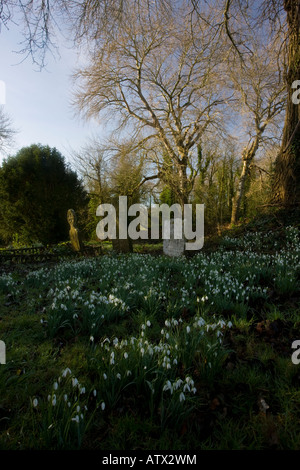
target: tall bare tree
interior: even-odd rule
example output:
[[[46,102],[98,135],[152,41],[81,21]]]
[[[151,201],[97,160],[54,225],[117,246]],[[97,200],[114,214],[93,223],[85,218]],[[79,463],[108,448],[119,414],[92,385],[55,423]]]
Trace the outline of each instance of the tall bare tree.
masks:
[[[224,0],[224,23],[226,32],[232,47],[236,51],[242,62],[247,51],[247,32],[252,28],[259,32],[263,30],[266,24],[271,24],[273,28],[273,36],[282,36],[282,46],[286,51],[287,72],[285,76],[286,92],[287,97],[281,149],[276,158],[273,182],[273,194],[272,198],[275,203],[284,206],[298,205],[300,201],[300,114],[299,103],[293,102],[292,97],[294,92],[293,83],[300,78],[300,0],[264,0],[259,4],[253,4],[251,25],[248,20],[243,28],[244,36],[240,35],[240,25],[236,26],[236,10],[245,18],[245,12],[249,12],[249,3],[245,0]]]
[[[245,0],[186,0],[175,2],[168,0],[80,0],[49,0],[41,2],[37,0],[0,0],[0,24],[8,25],[12,19],[21,18],[24,29],[24,45],[23,52],[29,54],[42,65],[46,49],[55,45],[55,29],[61,25],[68,27],[70,36],[78,42],[87,44],[89,48],[101,49],[106,36],[114,39],[133,12],[145,18],[155,26],[157,11],[169,12],[165,17],[166,24],[179,7],[184,6],[185,13],[182,17],[196,18],[203,21],[211,31],[211,37],[219,38],[221,33],[225,32],[231,47],[241,59],[250,52],[247,41],[248,33],[253,29],[257,32],[263,31],[265,23],[271,21],[275,33],[281,32],[284,36],[283,42],[287,47],[288,72],[286,76],[287,99],[286,114],[281,150],[276,161],[274,183],[274,196],[279,203],[286,205],[300,202],[299,167],[299,136],[300,132],[299,115],[299,104],[292,103],[293,84],[299,77],[300,0],[263,0],[259,2],[249,2]],[[186,29],[197,45],[198,36],[189,22]],[[207,18],[206,13],[207,9],[214,9],[217,15]],[[251,21],[240,21],[243,16],[249,18],[249,11],[253,11]],[[200,39],[199,50],[203,45],[204,41]],[[225,56],[227,52],[225,47],[222,52]],[[140,34],[144,34],[145,30],[141,29]]]
[[[279,49],[274,42],[263,44],[267,41],[259,41],[253,38],[252,45],[252,53],[242,62],[234,57],[230,63],[231,69],[229,73],[234,89],[236,90],[238,99],[235,105],[242,114],[238,122],[244,121],[248,136],[248,141],[242,153],[242,167],[235,196],[232,205],[232,210],[231,223],[236,223],[239,217],[240,207],[245,191],[245,186],[250,173],[250,169],[253,164],[256,155],[261,145],[267,139],[268,143],[272,137],[278,136],[278,128],[280,128],[280,122],[286,101],[286,91],[281,72],[278,66]]]
[[[129,2],[126,20],[118,30],[106,34],[106,42],[92,58],[92,64],[77,73],[76,78],[80,85],[77,93],[76,104],[86,117],[99,116],[114,117],[119,120],[120,126],[132,125],[142,133],[145,141],[159,142],[172,161],[174,176],[178,182],[177,191],[178,201],[182,204],[188,202],[188,196],[192,189],[196,171],[192,164],[192,155],[204,133],[214,126],[214,133],[220,130],[221,124],[220,106],[226,101],[219,78],[222,71],[221,55],[210,29],[204,21],[198,20],[193,26],[193,36],[189,30],[190,20],[184,13],[184,1],[175,13],[160,8],[149,18],[147,9],[140,0],[140,8],[134,9],[134,2]]]

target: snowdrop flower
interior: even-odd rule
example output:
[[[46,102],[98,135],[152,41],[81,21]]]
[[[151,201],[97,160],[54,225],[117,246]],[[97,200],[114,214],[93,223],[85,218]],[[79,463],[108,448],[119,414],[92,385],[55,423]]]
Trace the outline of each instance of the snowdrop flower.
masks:
[[[104,380],[108,379],[107,378],[107,376],[104,372],[103,375]]]
[[[121,379],[121,374],[119,373],[117,373],[116,376],[120,381]]]
[[[55,406],[56,404],[56,395],[54,395],[52,401],[52,406]]]
[[[33,406],[36,407],[38,406],[38,401],[36,397],[33,401]]]
[[[76,415],[76,417],[71,419],[73,420],[71,421],[76,421],[74,422],[79,423],[79,415]]]
[[[67,394],[64,394],[64,400],[66,403],[68,398]]]
[[[126,351],[124,354],[124,358],[127,359],[128,357],[128,353]]]
[[[93,392],[93,396],[96,397],[97,393],[96,389],[94,389]]]
[[[177,379],[177,380],[174,384],[174,389],[177,390],[180,386],[182,384],[182,380],[181,379]]]
[[[104,412],[105,406],[105,402],[102,402],[101,404],[101,408]]]
[[[185,400],[185,396],[183,392],[181,392],[179,398],[180,402],[184,401]]]
[[[115,362],[114,357],[114,352],[112,352],[111,355],[110,363],[112,366]]]
[[[173,388],[171,383],[170,380],[167,380],[166,384],[164,385],[163,390],[164,391],[170,390],[171,394],[173,393]]]
[[[151,326],[151,322],[148,320],[146,323],[146,324],[149,328]]]
[[[188,325],[186,328],[187,333],[190,333],[190,327]]]
[[[66,374],[71,374],[71,370],[68,368],[66,368],[62,373],[62,377],[64,377],[64,378],[68,375]]]
[[[197,325],[200,327],[202,327],[205,323],[204,319],[202,317],[198,320]]]
[[[74,387],[78,385],[79,383],[77,378],[72,378],[72,386]]]

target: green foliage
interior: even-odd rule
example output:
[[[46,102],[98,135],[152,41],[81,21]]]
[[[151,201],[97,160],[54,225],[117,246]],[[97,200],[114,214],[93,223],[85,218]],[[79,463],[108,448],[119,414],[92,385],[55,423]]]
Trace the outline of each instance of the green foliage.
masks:
[[[215,231],[217,227],[226,224],[230,222],[232,206],[232,200],[237,179],[238,169],[234,155],[228,154],[223,155],[221,151],[207,149],[206,151],[203,150],[198,156],[198,176],[195,181],[194,190],[194,202],[200,204],[205,204],[205,230],[207,234]]]
[[[6,242],[17,241],[21,243],[30,243],[39,242],[47,244],[65,240],[68,236],[69,227],[66,218],[67,209],[72,208],[76,211],[82,208],[86,202],[86,196],[82,186],[75,172],[68,167],[62,155],[54,148],[38,145],[34,145],[21,149],[15,157],[10,157],[4,161],[0,170],[0,236]]]
[[[291,343],[297,336],[299,321],[299,289],[295,281],[299,276],[299,232],[294,226],[276,232],[250,233],[239,238],[226,239],[215,252],[202,252],[191,258],[170,259],[166,257],[134,254],[102,257],[61,263],[36,269],[0,275],[0,299],[2,303],[0,335],[7,345],[7,364],[0,367],[1,424],[0,429],[0,447],[4,449],[166,449],[198,450],[203,449],[290,449],[299,448],[300,399],[298,366],[291,362]],[[269,438],[270,428],[274,429],[276,440]]]

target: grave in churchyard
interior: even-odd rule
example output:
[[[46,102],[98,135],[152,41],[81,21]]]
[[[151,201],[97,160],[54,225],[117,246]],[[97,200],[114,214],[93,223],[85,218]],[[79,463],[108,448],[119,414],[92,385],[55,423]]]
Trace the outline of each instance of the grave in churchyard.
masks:
[[[168,235],[167,230],[169,221],[165,222],[163,230],[164,230],[163,235],[164,239],[163,240],[163,254],[173,257],[177,257],[183,255],[185,250],[185,245],[186,241],[183,232],[183,224],[182,219],[178,219],[170,220],[170,232]]]
[[[75,212],[73,209],[69,209],[67,213],[67,219],[70,226],[69,234],[70,238],[70,241],[72,246],[75,251],[80,251],[83,249],[83,245],[81,239],[78,227],[77,226],[77,217]]]

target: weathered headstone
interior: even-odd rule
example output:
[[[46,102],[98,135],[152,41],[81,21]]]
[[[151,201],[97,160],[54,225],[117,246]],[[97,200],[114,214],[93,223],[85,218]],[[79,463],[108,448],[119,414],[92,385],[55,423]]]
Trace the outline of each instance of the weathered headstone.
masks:
[[[70,226],[69,234],[71,243],[74,250],[77,251],[81,251],[83,247],[83,245],[81,241],[79,230],[77,227],[77,219],[75,211],[73,209],[69,209],[67,213],[67,219]]]
[[[175,257],[183,255],[185,250],[185,243],[186,241],[183,235],[183,225],[181,219],[170,220],[170,232],[169,237],[163,239],[163,253],[168,256]],[[165,222],[164,232],[166,236],[166,225],[169,222]],[[181,231],[179,228],[181,225]]]

